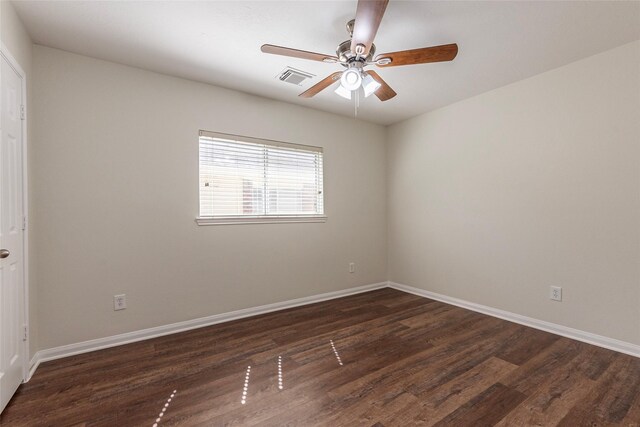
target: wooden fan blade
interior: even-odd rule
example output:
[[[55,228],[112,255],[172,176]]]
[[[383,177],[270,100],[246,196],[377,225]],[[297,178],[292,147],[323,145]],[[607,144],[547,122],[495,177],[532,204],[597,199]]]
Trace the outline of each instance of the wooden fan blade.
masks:
[[[357,7],[351,43],[351,51],[365,57],[368,55],[388,3],[388,0],[359,0]],[[357,48],[358,44],[364,46],[364,51],[358,52]]]
[[[267,44],[261,46],[261,52],[272,54],[298,58],[331,63],[339,61],[336,56],[328,55],[301,50],[289,48],[273,45]]]
[[[310,98],[312,97],[333,84],[340,78],[342,72],[335,72],[330,75],[322,80],[299,95],[301,97],[306,98]]]
[[[376,81],[382,85],[376,90],[375,94],[381,101],[385,101],[390,99],[396,96],[398,94],[374,71],[370,70],[366,72]]]
[[[386,58],[390,59],[391,62],[387,64],[376,64],[380,67],[388,67],[436,62],[450,61],[454,59],[458,52],[458,48],[457,44],[448,44],[445,45],[402,51],[381,54],[376,57],[375,61],[376,61]]]

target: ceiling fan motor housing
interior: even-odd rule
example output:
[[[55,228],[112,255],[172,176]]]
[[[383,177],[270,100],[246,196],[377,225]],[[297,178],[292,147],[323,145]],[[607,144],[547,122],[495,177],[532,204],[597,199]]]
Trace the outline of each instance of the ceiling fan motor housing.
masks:
[[[358,57],[355,52],[351,52],[351,40],[347,40],[339,44],[335,52],[343,66],[345,66],[349,63],[354,61],[365,62],[371,62],[375,54],[375,44],[371,44],[371,49],[366,57]]]

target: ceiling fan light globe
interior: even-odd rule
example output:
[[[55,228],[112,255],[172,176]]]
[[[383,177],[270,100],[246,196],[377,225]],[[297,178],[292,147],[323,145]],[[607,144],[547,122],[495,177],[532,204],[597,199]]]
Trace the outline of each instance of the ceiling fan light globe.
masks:
[[[362,83],[362,85],[364,92],[365,97],[368,97],[377,91],[381,86],[381,84],[375,80],[372,76],[367,73],[364,77]]]
[[[345,89],[351,91],[357,90],[361,86],[362,82],[362,77],[359,71],[355,69],[349,69],[344,71],[341,77],[341,86]]]
[[[351,98],[351,91],[350,91],[346,89],[341,85],[340,84],[334,92],[338,95],[346,99],[350,100]]]

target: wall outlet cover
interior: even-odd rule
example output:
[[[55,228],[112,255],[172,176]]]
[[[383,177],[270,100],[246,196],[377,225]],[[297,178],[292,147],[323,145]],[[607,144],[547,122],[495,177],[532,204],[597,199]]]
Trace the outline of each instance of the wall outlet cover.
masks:
[[[118,295],[114,295],[114,311],[123,310],[127,308],[126,301],[126,295],[124,294],[120,294]]]
[[[551,286],[550,289],[550,299],[556,301],[562,301],[562,288],[557,286]]]

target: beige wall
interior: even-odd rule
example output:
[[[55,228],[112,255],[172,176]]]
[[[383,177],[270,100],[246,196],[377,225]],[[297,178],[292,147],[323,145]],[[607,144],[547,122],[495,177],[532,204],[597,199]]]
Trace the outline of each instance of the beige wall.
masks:
[[[388,128],[388,270],[393,281],[640,345],[640,42],[635,42],[449,106]],[[563,286],[564,300],[560,303],[548,299],[550,285]]]
[[[31,268],[38,290],[39,349],[386,280],[390,280],[640,345],[640,42],[635,42],[387,128],[283,103],[38,46],[34,47],[36,139],[32,144],[31,214],[35,265]],[[324,146],[327,223],[199,227],[193,222],[198,210],[197,131],[201,129]],[[129,309],[114,313],[112,296],[127,293]],[[548,299],[550,284],[564,287],[564,301],[559,304]],[[356,261],[357,272],[349,275],[347,265]]]
[[[32,164],[35,191],[33,204],[39,232],[34,242],[38,263],[40,349],[43,349],[209,315],[378,282],[386,281],[385,128],[356,120],[43,47],[34,46],[35,89],[37,93],[35,154]],[[246,135],[324,147],[327,223],[214,226],[200,227],[193,222],[198,212],[198,129]],[[128,310],[113,312],[113,294],[127,293]],[[356,273],[348,274],[348,262],[356,262]]]
[[[0,39],[26,74],[27,98],[27,122],[28,156],[31,161],[33,154],[31,144],[34,134],[34,116],[31,107],[34,103],[34,97],[32,81],[32,54],[33,44],[12,4],[6,0],[0,0]],[[37,308],[37,294],[36,282],[29,283],[30,291],[29,299],[30,347],[30,357],[34,354],[38,347]],[[29,267],[31,279],[35,274],[34,263],[35,259],[34,252],[31,245],[29,258],[32,262]],[[30,214],[29,225],[31,244],[35,234]],[[29,180],[29,203],[33,202],[33,188]]]

